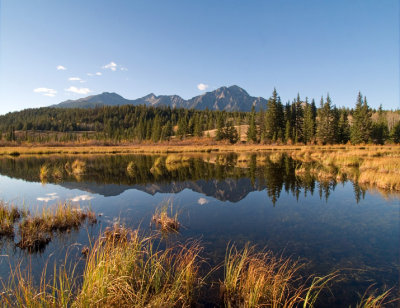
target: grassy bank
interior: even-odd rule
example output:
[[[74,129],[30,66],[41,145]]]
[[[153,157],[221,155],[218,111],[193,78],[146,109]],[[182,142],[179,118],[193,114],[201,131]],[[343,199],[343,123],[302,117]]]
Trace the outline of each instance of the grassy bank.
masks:
[[[301,176],[311,175],[322,181],[336,180],[341,181],[349,179],[361,185],[371,186],[386,190],[400,191],[400,154],[399,149],[395,148],[384,148],[349,149],[342,151],[331,150],[321,151],[322,150],[311,151],[307,148],[300,151],[291,151],[291,157],[304,163],[296,171],[296,175]],[[317,163],[312,165],[307,163]]]
[[[203,143],[198,144],[194,143],[186,144],[158,144],[148,143],[150,144],[133,145],[129,145],[92,146],[89,145],[85,146],[64,146],[60,145],[52,146],[32,145],[30,146],[0,147],[0,155],[9,155],[13,156],[26,155],[70,154],[118,154],[141,153],[148,154],[171,153],[194,153],[225,152],[253,152],[278,150],[281,151],[309,151],[313,152],[324,151],[358,151],[362,155],[367,155],[372,152],[385,152],[400,153],[400,145],[393,145],[379,146],[373,145],[361,146],[341,145],[319,146],[297,145],[273,145],[251,144],[239,144],[231,145],[227,144]]]

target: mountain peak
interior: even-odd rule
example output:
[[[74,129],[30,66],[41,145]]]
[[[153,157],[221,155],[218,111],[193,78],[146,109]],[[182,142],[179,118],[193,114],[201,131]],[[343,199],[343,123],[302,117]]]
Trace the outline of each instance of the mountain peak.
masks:
[[[63,108],[92,108],[98,106],[107,105],[114,106],[132,104],[130,105],[164,106],[168,106],[172,108],[176,108],[220,110],[231,111],[250,111],[253,105],[258,109],[262,107],[265,109],[267,101],[264,98],[251,96],[243,89],[235,84],[229,87],[223,86],[213,91],[204,93],[189,100],[185,100],[177,95],[164,95],[156,96],[153,92],[143,97],[133,100],[128,100],[114,92],[104,92],[97,95],[93,95],[75,100],[69,100],[53,106]]]

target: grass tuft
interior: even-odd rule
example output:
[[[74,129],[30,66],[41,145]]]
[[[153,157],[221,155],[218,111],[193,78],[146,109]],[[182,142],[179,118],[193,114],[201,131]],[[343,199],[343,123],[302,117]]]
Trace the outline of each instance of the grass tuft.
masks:
[[[167,232],[178,232],[180,228],[180,224],[178,220],[178,213],[173,214],[173,210],[172,203],[170,202],[166,202],[163,206],[157,209],[152,217],[152,222],[153,222],[158,226],[160,227],[162,231]],[[172,217],[171,218],[168,214],[168,210],[170,209],[170,213]]]
[[[45,248],[47,244],[51,241],[51,236],[53,232],[62,232],[79,228],[82,223],[87,220],[91,223],[96,223],[96,218],[95,213],[88,209],[84,210],[78,207],[72,206],[71,203],[59,203],[53,207],[46,207],[32,215],[26,216],[19,224],[18,233],[20,240],[16,245],[22,249],[26,249],[31,252],[40,251]]]

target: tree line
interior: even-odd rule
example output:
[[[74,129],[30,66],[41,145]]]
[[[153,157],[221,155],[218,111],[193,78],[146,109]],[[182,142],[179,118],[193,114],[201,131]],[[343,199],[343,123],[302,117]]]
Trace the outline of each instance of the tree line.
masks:
[[[171,107],[152,107],[141,105],[106,106],[86,109],[75,108],[67,109],[48,107],[29,109],[0,116],[0,138],[9,141],[69,141],[79,139],[111,140],[116,142],[127,141],[148,141],[157,142],[176,138],[181,139],[193,137],[212,137],[218,140],[227,140],[232,143],[242,141],[241,136],[246,135],[246,142],[261,143],[274,143],[285,144],[290,143],[317,144],[354,143],[352,144],[368,143],[383,144],[389,142],[400,143],[400,111],[384,111],[381,106],[378,110],[373,110],[368,106],[367,98],[358,93],[354,108],[336,108],[329,96],[321,97],[318,108],[314,99],[301,99],[299,94],[293,101],[283,104],[275,88],[264,109],[257,111],[253,108],[251,112],[236,112],[169,108]],[[43,134],[43,132],[51,132],[54,134]]]

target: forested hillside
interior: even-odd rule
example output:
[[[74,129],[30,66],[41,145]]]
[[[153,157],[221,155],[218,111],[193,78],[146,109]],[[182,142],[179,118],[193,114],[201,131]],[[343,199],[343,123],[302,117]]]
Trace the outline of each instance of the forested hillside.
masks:
[[[122,142],[140,142],[146,140],[157,142],[165,140],[198,137],[209,137],[208,131],[215,130],[214,140],[228,140],[232,143],[238,142],[240,133],[237,128],[246,126],[247,142],[260,143],[280,143],[329,144],[350,142],[354,144],[367,143],[385,144],[389,142],[400,143],[400,111],[372,110],[368,105],[367,99],[359,93],[354,108],[336,108],[329,96],[320,100],[318,107],[314,99],[301,99],[299,95],[293,101],[283,104],[275,89],[268,100],[266,110],[243,112],[212,111],[165,107],[152,107],[141,105],[105,106],[84,109],[78,108],[45,108],[29,109],[0,116],[0,137],[3,142],[57,142],[91,140]]]

